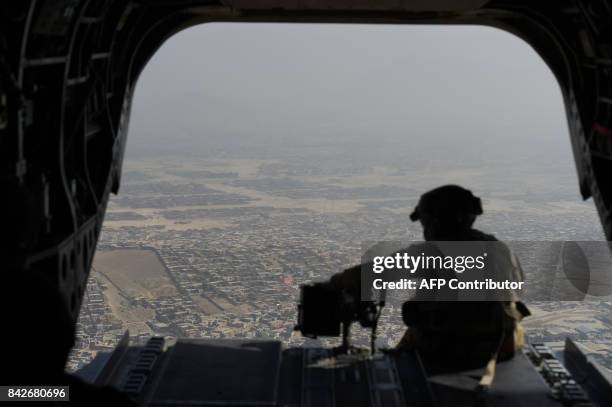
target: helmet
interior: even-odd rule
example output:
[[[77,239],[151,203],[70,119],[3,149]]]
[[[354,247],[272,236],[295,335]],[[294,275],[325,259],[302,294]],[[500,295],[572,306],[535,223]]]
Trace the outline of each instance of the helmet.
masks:
[[[418,204],[410,216],[411,221],[421,220],[424,217],[434,218],[446,223],[460,223],[467,217],[472,219],[483,213],[481,202],[480,198],[473,195],[471,191],[456,185],[446,185],[434,189],[422,195]]]

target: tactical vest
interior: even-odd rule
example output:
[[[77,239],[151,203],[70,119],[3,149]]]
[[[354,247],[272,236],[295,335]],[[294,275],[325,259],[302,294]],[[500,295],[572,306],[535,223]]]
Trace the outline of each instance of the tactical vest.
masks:
[[[402,314],[404,321],[409,328],[398,345],[399,349],[416,349],[428,371],[433,372],[472,369],[485,366],[494,354],[497,360],[506,360],[513,357],[516,350],[520,349],[524,343],[523,330],[519,322],[525,315],[519,309],[527,310],[521,303],[492,301],[484,302],[431,302],[409,301],[403,304]]]
[[[513,358],[515,351],[524,345],[524,331],[519,322],[529,314],[528,308],[517,299],[513,301],[418,301],[412,300],[404,303],[402,311],[403,320],[409,328],[398,345],[398,349],[412,349],[417,350],[427,370],[432,372],[473,369],[487,365],[493,359],[499,361]],[[496,241],[495,237],[472,229],[455,240]],[[508,251],[516,268],[515,272],[522,274],[522,270],[513,255]]]

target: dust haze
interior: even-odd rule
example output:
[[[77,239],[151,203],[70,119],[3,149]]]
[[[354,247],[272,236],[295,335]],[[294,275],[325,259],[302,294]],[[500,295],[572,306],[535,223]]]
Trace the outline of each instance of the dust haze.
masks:
[[[604,238],[593,204],[580,198],[560,88],[548,67],[528,45],[512,35],[493,28],[465,26],[408,26],[273,24],[209,24],[188,29],[169,39],[153,57],[137,82],[120,193],[111,198],[80,316],[78,341],[69,366],[74,369],[90,360],[98,350],[111,349],[127,328],[135,339],[156,335],[217,338],[221,337],[276,338],[293,347],[309,341],[294,333],[299,285],[330,276],[359,261],[363,241],[421,240],[421,228],[407,218],[422,192],[446,183],[459,183],[483,198],[484,213],[475,226],[506,241],[599,240]],[[567,335],[587,345],[599,361],[612,367],[611,305],[550,303],[530,304],[534,317],[526,323],[530,340],[560,345]],[[398,310],[386,307],[377,333],[382,346],[394,346],[404,329]],[[367,343],[369,332],[355,332],[355,341]],[[150,288],[162,284],[163,291]]]

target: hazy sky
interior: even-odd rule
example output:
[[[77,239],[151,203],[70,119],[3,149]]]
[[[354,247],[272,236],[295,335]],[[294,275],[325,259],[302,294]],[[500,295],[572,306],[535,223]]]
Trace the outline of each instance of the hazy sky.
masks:
[[[259,24],[206,24],[188,29],[169,39],[154,56],[140,78],[136,91],[128,147],[128,155],[146,147],[190,149],[204,147],[212,140],[273,140],[288,143],[307,140],[355,140],[376,138],[380,143],[429,139],[442,142],[471,136],[486,143],[550,142],[568,154],[569,144],[564,112],[559,87],[550,70],[527,44],[510,34],[493,28],[472,26],[410,26]]]

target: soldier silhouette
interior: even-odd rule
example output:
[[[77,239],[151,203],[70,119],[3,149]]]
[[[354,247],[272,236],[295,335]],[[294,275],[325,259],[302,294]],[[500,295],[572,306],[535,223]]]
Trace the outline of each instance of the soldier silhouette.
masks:
[[[483,385],[490,381],[497,361],[511,358],[524,342],[523,331],[519,323],[530,311],[513,295],[506,301],[429,301],[409,300],[404,303],[402,309],[403,319],[408,328],[394,351],[414,350],[418,352],[428,372],[435,373],[487,366],[490,374],[483,377]],[[488,242],[498,241],[494,236],[472,228],[476,218],[483,213],[481,200],[469,190],[456,185],[446,185],[434,189],[422,195],[410,217],[412,221],[421,221],[425,243],[411,246],[405,251],[421,252],[437,242],[469,241]],[[360,296],[362,264],[331,277],[331,283],[339,288]],[[494,245],[500,248],[501,255],[497,259],[503,262],[507,273],[514,275],[514,280],[522,280],[522,272],[518,261],[505,244],[499,242]]]

